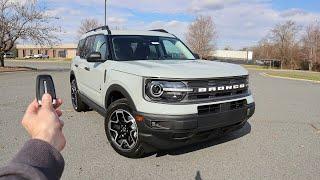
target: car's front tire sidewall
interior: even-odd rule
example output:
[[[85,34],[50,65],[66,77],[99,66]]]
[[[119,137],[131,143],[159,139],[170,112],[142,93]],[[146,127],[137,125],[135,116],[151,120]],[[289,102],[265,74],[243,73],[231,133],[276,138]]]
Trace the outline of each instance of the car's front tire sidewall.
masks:
[[[76,79],[73,79],[71,82],[71,99],[73,95],[72,94],[72,88],[76,88],[75,95],[76,101],[77,101],[76,105],[73,101],[72,103],[72,105],[75,111],[79,112],[86,111],[88,109],[87,105],[83,103],[79,95],[79,93]],[[74,101],[72,99],[70,100]]]
[[[73,98],[77,98],[78,100],[78,93],[74,94],[72,94],[73,93],[74,93],[72,88],[76,88],[76,92],[77,90],[77,83],[75,79],[74,78],[71,82],[71,96],[72,99],[72,96],[76,96]],[[74,110],[78,111],[79,107],[78,109],[78,103],[77,101],[76,105],[73,99],[70,100],[72,100],[72,105],[74,109]]]
[[[135,146],[130,150],[127,150],[125,151],[121,149],[115,144],[114,143],[111,138],[112,138],[109,131],[109,123],[111,115],[116,111],[122,109],[120,110],[124,110],[128,112],[133,116],[134,116],[132,108],[129,105],[128,101],[125,99],[120,99],[111,104],[107,111],[107,113],[105,119],[105,129],[106,135],[113,149],[121,155],[130,158],[138,158],[142,157],[143,153],[143,149],[142,144],[139,138],[139,134],[138,137],[137,142]]]

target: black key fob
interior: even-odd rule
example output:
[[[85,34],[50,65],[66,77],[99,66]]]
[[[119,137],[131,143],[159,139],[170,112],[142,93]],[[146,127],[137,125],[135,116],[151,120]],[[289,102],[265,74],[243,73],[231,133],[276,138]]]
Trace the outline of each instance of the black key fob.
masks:
[[[39,75],[37,76],[36,85],[36,97],[39,104],[40,105],[41,105],[42,97],[45,93],[47,93],[51,95],[52,99],[52,104],[55,105],[56,103],[56,95],[54,83],[52,77],[49,75]]]

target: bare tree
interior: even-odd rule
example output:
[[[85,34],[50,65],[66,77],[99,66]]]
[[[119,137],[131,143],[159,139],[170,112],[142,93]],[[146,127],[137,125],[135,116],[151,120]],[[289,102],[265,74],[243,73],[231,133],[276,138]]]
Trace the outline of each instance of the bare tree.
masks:
[[[84,34],[89,31],[100,26],[101,26],[101,25],[97,19],[91,18],[87,18],[89,19],[85,19],[81,21],[81,24],[78,30],[78,38],[79,38]]]
[[[254,59],[260,60],[265,59],[275,59],[277,58],[275,45],[271,42],[269,38],[266,37],[259,41],[258,45],[253,48],[254,55]]]
[[[61,30],[60,28],[53,25],[51,21],[57,18],[51,16],[46,12],[45,8],[38,5],[36,0],[25,2],[20,1],[4,0],[0,0],[0,66],[4,68],[4,54],[12,49],[14,45],[17,40],[27,40],[32,41],[38,44],[52,44],[58,40],[56,37],[55,33]]]
[[[277,59],[281,60],[281,68],[285,68],[311,70],[320,71],[320,21],[315,21],[313,22],[305,28],[305,31],[302,35],[301,39],[298,40],[297,36],[300,31],[300,26],[291,21],[288,21],[282,24],[279,24],[273,28],[268,36],[261,40],[257,46],[253,47],[254,55],[254,59]]]
[[[216,29],[214,23],[211,16],[199,16],[197,17],[196,17],[195,21],[189,25],[186,37],[187,42],[190,47],[195,53],[199,54],[200,58],[207,58],[210,54],[210,52],[214,50],[214,46],[217,35]]]
[[[298,60],[294,58],[294,51],[293,51],[297,46],[297,36],[300,29],[300,28],[295,22],[291,21],[287,21],[287,22],[280,24],[276,25],[274,29],[272,29],[271,34],[271,38],[273,42],[276,46],[278,51],[278,57],[281,61],[281,68],[283,68],[283,65],[287,66],[291,68],[295,68],[295,61]]]
[[[303,46],[302,51],[304,57],[309,63],[309,70],[313,70],[315,64],[320,64],[320,24],[317,20],[306,27],[306,30],[303,36],[302,41]]]

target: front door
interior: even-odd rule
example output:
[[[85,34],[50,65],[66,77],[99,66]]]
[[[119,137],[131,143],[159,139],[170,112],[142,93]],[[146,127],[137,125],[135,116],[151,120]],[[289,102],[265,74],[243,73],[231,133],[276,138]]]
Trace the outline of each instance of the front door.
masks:
[[[88,62],[87,66],[89,70],[87,73],[86,83],[88,87],[89,89],[90,87],[90,98],[95,101],[98,105],[103,105],[104,98],[102,96],[102,85],[105,83],[106,79],[106,75],[108,67],[108,62],[107,60],[109,56],[107,36],[103,35],[96,35],[92,50],[92,52],[99,52],[101,55],[101,59],[106,61],[104,62]]]

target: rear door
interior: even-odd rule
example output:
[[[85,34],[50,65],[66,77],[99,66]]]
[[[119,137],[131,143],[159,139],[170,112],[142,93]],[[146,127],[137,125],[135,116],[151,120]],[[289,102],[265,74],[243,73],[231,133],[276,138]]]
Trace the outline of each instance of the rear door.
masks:
[[[90,98],[90,92],[91,90],[89,86],[89,77],[88,77],[90,69],[88,68],[89,64],[86,59],[90,52],[92,52],[93,47],[95,39],[95,36],[88,36],[85,41],[83,50],[80,55],[80,58],[77,65],[78,65],[78,74],[77,81],[79,88],[80,92]]]
[[[71,68],[75,74],[77,82],[78,89],[82,92],[83,86],[83,84],[80,77],[81,77],[79,65],[83,63],[83,56],[85,49],[85,45],[86,39],[82,39],[81,41],[80,39],[77,49],[77,54],[75,58],[73,60],[71,66],[72,66]]]

